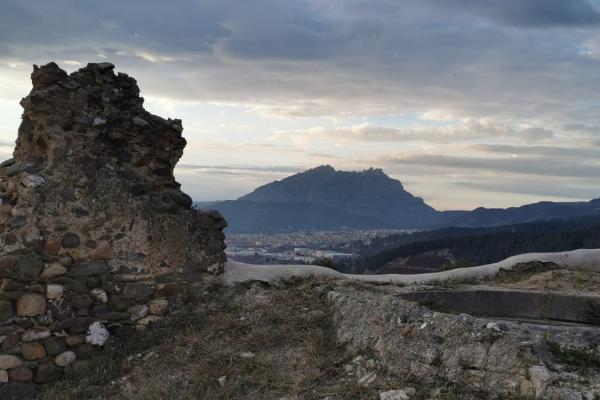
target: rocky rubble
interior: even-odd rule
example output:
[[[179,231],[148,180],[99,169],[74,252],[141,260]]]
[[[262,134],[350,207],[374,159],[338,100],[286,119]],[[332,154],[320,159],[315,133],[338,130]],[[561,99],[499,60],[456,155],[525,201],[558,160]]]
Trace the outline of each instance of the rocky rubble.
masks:
[[[501,399],[518,398],[591,400],[600,397],[600,380],[598,372],[598,350],[600,335],[597,328],[589,326],[540,324],[505,321],[496,321],[464,314],[457,315],[435,312],[401,298],[396,288],[355,288],[349,285],[339,285],[326,292],[333,313],[333,318],[339,340],[354,352],[373,354],[372,366],[377,368],[361,372],[356,365],[347,366],[348,375],[355,375],[359,383],[367,383],[377,373],[387,373],[401,378],[419,382],[423,386],[434,387],[449,383],[478,398]],[[575,368],[564,360],[581,357],[581,368]]]
[[[13,158],[0,164],[0,279],[0,384],[0,398],[28,390],[27,382],[47,382],[59,378],[65,366],[73,366],[89,357],[94,347],[103,345],[110,334],[123,332],[163,318],[169,312],[169,298],[208,273],[220,273],[225,263],[223,228],[227,225],[218,212],[202,212],[192,209],[192,199],[179,190],[180,186],[174,179],[173,170],[186,145],[180,120],[163,119],[145,111],[136,80],[122,73],[114,74],[114,65],[107,63],[91,64],[69,75],[55,64],[51,63],[41,67],[35,66],[32,74],[33,90],[20,102],[24,109]]]

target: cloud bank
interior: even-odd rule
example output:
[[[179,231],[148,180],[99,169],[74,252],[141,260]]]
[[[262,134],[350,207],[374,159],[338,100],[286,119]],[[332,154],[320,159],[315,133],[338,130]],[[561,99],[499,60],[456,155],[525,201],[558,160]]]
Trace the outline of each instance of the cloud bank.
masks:
[[[212,167],[185,173],[186,166],[179,168],[184,186],[198,187],[197,180],[216,181],[208,175],[225,165],[243,174],[253,183],[274,178],[285,171],[270,172],[269,166],[290,164],[290,171],[328,162],[339,168],[385,167],[443,208],[458,204],[468,209],[489,201],[509,205],[527,201],[536,193],[553,199],[593,195],[599,167],[595,159],[600,147],[600,30],[600,8],[597,0],[542,1],[444,0],[312,0],[286,1],[178,0],[171,3],[157,0],[57,2],[4,0],[0,18],[0,140],[10,142],[18,124],[16,100],[26,94],[31,64],[53,60],[71,71],[87,62],[109,60],[137,78],[154,111],[183,117],[188,140],[205,143],[187,148],[183,163]],[[191,189],[198,199],[241,195],[248,186],[231,180],[227,190]],[[525,189],[539,176],[572,179],[559,185],[541,182],[535,191]],[[495,188],[514,197],[492,197],[490,182],[503,181]],[[441,192],[449,193],[445,204]]]

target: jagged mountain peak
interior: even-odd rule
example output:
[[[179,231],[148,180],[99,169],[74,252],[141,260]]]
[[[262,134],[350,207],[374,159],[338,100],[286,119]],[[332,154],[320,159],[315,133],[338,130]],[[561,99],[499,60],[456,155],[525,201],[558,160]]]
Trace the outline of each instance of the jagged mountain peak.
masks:
[[[351,171],[337,170],[332,166],[328,164],[324,164],[307,170],[296,175],[300,175],[325,174],[331,175],[336,174],[342,174],[359,175],[375,177],[376,176],[385,177],[392,180],[381,168],[376,168],[370,167],[366,169],[355,171]]]
[[[303,173],[334,173],[336,172],[335,168],[328,164],[324,164],[308,170]]]
[[[386,175],[382,169],[371,168],[360,171],[347,171],[337,170],[329,165],[322,165],[273,182],[263,185],[246,195],[239,198],[239,200],[284,202],[293,201],[307,201],[313,203],[323,202],[325,196],[327,202],[335,201],[336,197],[352,198],[367,197],[374,199],[385,197],[385,200],[395,200],[391,197],[397,196],[404,200],[413,200],[423,201],[405,191],[401,182]]]
[[[366,216],[386,221],[392,220],[405,222],[409,225],[420,225],[423,221],[429,220],[436,211],[419,198],[406,191],[401,183],[385,174],[382,169],[371,168],[360,171],[345,171],[337,170],[329,165],[323,165],[262,186],[250,193],[237,199],[241,201],[280,203],[305,203],[333,208],[361,216]]]
[[[370,168],[359,171],[348,171],[336,170],[332,165],[322,165],[260,187],[235,201],[223,202],[215,205],[227,218],[233,231],[244,232],[292,231],[305,229],[372,228],[426,228],[446,226],[491,226],[557,218],[569,218],[600,214],[600,199],[584,202],[563,203],[543,202],[505,209],[480,207],[472,211],[436,211],[421,199],[406,191],[401,182],[387,175],[381,168]]]

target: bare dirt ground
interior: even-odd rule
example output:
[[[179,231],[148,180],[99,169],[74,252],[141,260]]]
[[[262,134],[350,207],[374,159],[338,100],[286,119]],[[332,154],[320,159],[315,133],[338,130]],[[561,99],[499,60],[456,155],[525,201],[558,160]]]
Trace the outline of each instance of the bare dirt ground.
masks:
[[[247,399],[377,399],[382,391],[408,387],[407,383],[379,374],[376,379],[365,384],[357,384],[357,377],[350,370],[362,368],[356,363],[369,364],[375,363],[367,357],[349,353],[336,340],[328,308],[316,282],[306,282],[277,289],[269,288],[257,283],[225,289],[218,286],[209,287],[182,300],[184,307],[165,321],[146,331],[115,339],[98,355],[68,373],[64,381],[42,387],[42,398],[54,400],[65,399]],[[442,388],[438,392],[442,399],[454,399],[453,388]],[[430,398],[428,394],[414,393],[413,399]]]

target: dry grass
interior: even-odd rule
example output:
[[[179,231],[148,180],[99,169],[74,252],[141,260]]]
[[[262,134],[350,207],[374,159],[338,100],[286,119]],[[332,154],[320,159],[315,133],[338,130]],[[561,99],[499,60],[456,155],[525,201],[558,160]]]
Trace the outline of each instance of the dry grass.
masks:
[[[481,280],[476,278],[470,277],[463,278],[452,278],[441,280],[437,279],[429,281],[423,284],[425,286],[417,286],[417,289],[422,288],[429,291],[432,287],[436,289],[452,289],[460,286],[471,285],[476,285],[481,283]]]
[[[525,275],[519,280],[508,280],[496,282],[492,282],[491,285],[507,288],[526,290],[545,291],[567,293],[582,293],[597,294],[600,289],[600,272],[567,270],[562,270],[553,270]]]
[[[486,285],[504,287],[513,287],[517,288],[524,282],[535,279],[539,276],[545,276],[550,275],[554,276],[558,273],[562,272],[562,267],[554,263],[534,261],[532,262],[516,264],[512,269],[501,269],[495,275],[480,278],[474,277],[458,278],[454,278],[443,280],[434,280],[426,283],[427,285],[445,289],[451,289],[459,286],[484,284]],[[532,290],[540,289],[537,287],[533,287]]]
[[[502,284],[510,284],[524,281],[538,274],[550,271],[560,270],[563,269],[560,265],[550,262],[532,261],[534,262],[522,263],[518,264],[509,270],[502,269],[488,280]]]
[[[50,400],[69,399],[278,399],[322,399],[329,396],[334,399],[377,399],[379,391],[398,387],[398,383],[380,379],[368,388],[357,385],[347,378],[343,366],[352,355],[346,354],[345,349],[336,342],[328,308],[319,292],[313,288],[317,282],[306,282],[299,285],[273,290],[256,285],[225,290],[219,287],[209,288],[184,300],[186,308],[145,332],[137,332],[124,339],[115,340],[92,360],[88,369],[76,373],[71,371],[64,382],[44,386],[42,397]],[[241,354],[250,352],[255,356],[244,359]],[[225,377],[223,386],[218,383],[221,377]]]

